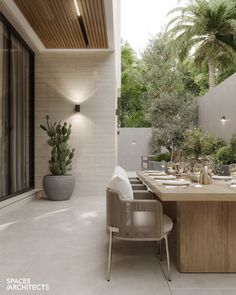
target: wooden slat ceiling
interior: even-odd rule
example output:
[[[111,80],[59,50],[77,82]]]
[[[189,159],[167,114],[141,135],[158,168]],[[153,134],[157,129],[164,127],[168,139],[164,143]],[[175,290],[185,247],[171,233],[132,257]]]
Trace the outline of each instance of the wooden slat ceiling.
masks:
[[[50,49],[69,48],[108,48],[107,34],[105,17],[104,0],[77,0],[82,20],[83,21],[88,41],[88,47],[86,45],[79,20],[74,3],[74,0],[14,0],[14,1],[33,29],[46,48]]]

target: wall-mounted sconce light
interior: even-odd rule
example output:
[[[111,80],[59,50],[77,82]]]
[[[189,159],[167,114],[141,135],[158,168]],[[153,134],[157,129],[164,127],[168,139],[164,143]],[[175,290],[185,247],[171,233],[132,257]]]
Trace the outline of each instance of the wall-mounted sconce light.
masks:
[[[226,117],[224,116],[223,115],[220,119],[221,123],[224,123],[226,121]]]
[[[75,105],[75,112],[80,112],[80,105]]]
[[[132,141],[132,145],[136,145],[136,141]]]

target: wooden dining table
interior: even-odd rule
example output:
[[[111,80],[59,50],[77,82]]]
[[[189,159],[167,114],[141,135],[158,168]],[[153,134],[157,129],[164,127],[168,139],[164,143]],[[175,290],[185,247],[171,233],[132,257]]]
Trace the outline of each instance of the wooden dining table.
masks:
[[[184,187],[168,187],[163,185],[158,181],[148,175],[147,173],[138,171],[137,175],[142,182],[150,189],[163,204],[176,203],[176,216],[177,238],[176,244],[177,256],[177,267],[180,272],[221,272],[225,273],[236,272],[236,188],[232,188],[228,182],[224,181],[213,181],[213,184],[204,185],[200,188],[196,188],[194,183]]]

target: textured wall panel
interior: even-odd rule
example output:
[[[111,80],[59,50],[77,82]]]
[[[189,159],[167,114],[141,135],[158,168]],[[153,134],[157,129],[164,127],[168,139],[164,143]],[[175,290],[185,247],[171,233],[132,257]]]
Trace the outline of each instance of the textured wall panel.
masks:
[[[48,168],[48,161],[50,154],[50,150],[46,143],[46,138],[45,134],[39,127],[40,124],[44,123],[45,115],[49,114],[52,120],[65,120],[72,124],[72,130],[71,145],[77,149],[73,163],[73,173],[76,177],[76,195],[81,196],[104,195],[106,185],[110,177],[116,161],[116,138],[115,115],[116,87],[115,89],[115,58],[114,53],[47,53],[36,55],[36,186],[41,188],[42,178],[44,175],[49,173]],[[81,112],[76,114],[74,111],[75,104],[81,104]]]

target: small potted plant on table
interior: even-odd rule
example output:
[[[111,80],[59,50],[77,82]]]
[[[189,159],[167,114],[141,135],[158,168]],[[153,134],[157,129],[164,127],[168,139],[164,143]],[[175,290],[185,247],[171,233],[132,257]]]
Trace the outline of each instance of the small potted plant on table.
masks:
[[[68,144],[71,132],[71,124],[68,126],[66,122],[64,123],[58,122],[52,123],[49,121],[49,117],[47,114],[46,119],[46,126],[40,124],[40,126],[47,134],[49,138],[47,142],[50,147],[52,147],[51,154],[51,158],[49,161],[49,169],[52,174],[44,176],[43,181],[43,187],[46,194],[49,200],[60,201],[66,200],[70,199],[74,189],[75,185],[75,178],[71,174],[67,174],[68,171],[72,170],[72,159],[74,155],[74,149],[71,149]]]

